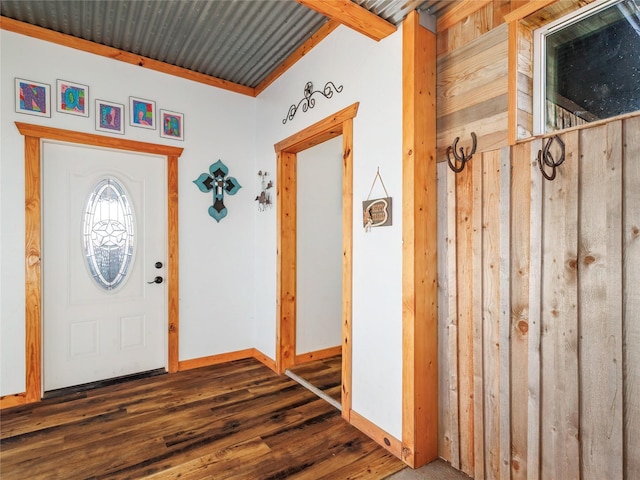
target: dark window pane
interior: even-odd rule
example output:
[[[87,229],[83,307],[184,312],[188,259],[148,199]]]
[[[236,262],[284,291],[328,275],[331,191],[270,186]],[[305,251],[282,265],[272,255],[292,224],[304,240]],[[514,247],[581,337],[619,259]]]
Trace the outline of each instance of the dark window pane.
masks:
[[[546,88],[547,108],[547,131],[582,123],[611,117],[640,110],[640,12],[634,0],[628,0],[611,6],[560,30],[546,36],[547,67]]]

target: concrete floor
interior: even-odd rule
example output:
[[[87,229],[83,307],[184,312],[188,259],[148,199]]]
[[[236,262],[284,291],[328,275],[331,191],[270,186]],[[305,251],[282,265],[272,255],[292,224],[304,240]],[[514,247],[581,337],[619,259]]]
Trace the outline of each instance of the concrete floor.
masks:
[[[441,459],[437,460],[418,469],[405,468],[405,469],[386,478],[386,480],[468,480],[471,478],[462,472],[455,469],[445,461]]]

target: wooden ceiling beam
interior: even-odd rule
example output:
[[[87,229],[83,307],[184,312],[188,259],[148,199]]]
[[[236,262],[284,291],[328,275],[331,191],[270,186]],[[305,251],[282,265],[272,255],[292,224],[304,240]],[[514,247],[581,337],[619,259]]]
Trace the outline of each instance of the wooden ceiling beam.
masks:
[[[295,0],[300,4],[344,25],[357,31],[377,41],[378,41],[390,35],[396,31],[396,26],[355,3],[350,0]]]

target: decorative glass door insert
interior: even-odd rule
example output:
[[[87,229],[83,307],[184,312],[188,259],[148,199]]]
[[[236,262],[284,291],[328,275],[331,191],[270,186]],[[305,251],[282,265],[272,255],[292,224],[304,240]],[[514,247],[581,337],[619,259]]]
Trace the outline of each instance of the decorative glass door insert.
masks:
[[[89,270],[91,275],[98,285],[105,290],[112,290],[118,287],[125,280],[135,252],[135,245],[134,212],[128,196],[122,184],[116,178],[110,177],[100,181],[91,192],[85,208],[83,226],[83,238],[84,252]]]

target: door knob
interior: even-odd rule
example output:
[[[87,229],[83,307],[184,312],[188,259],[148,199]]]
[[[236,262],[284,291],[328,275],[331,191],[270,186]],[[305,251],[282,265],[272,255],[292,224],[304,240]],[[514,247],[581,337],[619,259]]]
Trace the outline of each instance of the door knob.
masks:
[[[151,284],[159,284],[163,283],[163,278],[161,276],[157,276],[151,281],[146,283]]]

